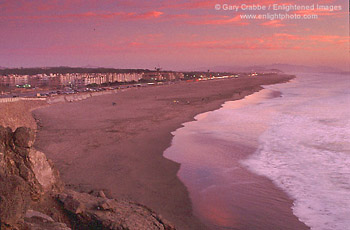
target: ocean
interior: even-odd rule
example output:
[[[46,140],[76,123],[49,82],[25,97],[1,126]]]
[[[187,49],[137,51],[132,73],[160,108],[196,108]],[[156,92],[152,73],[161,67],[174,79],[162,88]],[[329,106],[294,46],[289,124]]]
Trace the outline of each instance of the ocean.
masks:
[[[220,109],[197,115],[194,122],[185,123],[183,127],[175,131],[172,144],[164,153],[165,157],[181,164],[178,176],[187,187],[192,201],[194,213],[211,229],[307,229],[306,225],[313,230],[350,230],[350,75],[339,74],[303,73],[288,83],[265,86],[263,90],[238,101],[226,102]]]

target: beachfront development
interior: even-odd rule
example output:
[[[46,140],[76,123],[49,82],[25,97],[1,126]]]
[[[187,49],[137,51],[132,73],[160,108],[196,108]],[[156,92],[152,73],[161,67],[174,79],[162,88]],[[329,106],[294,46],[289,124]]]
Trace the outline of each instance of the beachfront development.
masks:
[[[126,70],[97,68],[93,69],[87,68],[79,68],[59,67],[57,68],[15,69],[6,69],[0,70],[0,98],[19,97],[48,97],[60,94],[72,94],[82,92],[94,92],[99,91],[120,89],[132,87],[139,87],[151,85],[160,85],[184,81],[189,82],[244,77],[256,77],[259,75],[276,74],[276,69],[266,73],[255,73],[257,72],[247,73],[203,72],[197,71],[187,72],[165,71],[153,71],[145,69],[132,69]]]

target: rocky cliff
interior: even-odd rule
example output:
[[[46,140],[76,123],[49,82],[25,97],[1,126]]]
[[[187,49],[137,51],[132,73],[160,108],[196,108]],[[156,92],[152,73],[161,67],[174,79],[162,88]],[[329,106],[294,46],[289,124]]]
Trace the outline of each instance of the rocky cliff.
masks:
[[[33,146],[35,139],[35,132],[29,128],[23,127],[17,128],[14,132],[9,128],[0,127],[0,229],[54,229],[58,230],[79,229],[175,229],[172,225],[148,208],[142,205],[128,201],[122,201],[107,198],[102,191],[96,196],[84,193],[79,193],[72,190],[65,189],[64,185],[60,179],[58,172],[42,152],[35,150]]]

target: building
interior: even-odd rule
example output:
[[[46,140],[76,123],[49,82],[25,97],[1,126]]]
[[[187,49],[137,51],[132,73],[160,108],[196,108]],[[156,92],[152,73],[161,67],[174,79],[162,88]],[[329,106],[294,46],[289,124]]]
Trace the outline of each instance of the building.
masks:
[[[170,81],[182,79],[184,78],[184,74],[179,72],[149,72],[144,74],[142,79],[152,81],[166,81],[164,80]]]
[[[151,72],[137,72],[115,73],[70,73],[62,74],[54,73],[46,74],[24,75],[19,75],[11,74],[13,75],[0,76],[0,86],[4,86],[6,87],[13,88],[17,86],[22,86],[28,84],[34,87],[49,87],[53,88],[74,87],[84,87],[88,85],[94,84],[99,85],[107,83],[124,82],[137,82],[143,79],[154,81],[169,81],[176,80],[184,78],[184,74],[176,72],[164,72],[155,71]]]
[[[5,76],[1,76],[0,79],[0,85],[3,86],[7,87],[12,88],[16,87],[18,85],[20,86],[28,84],[29,75],[7,75]]]

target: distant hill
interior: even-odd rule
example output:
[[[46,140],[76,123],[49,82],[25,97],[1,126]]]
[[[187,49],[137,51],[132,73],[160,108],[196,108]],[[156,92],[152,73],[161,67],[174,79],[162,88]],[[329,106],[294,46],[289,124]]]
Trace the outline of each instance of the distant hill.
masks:
[[[315,67],[300,65],[281,64],[271,64],[273,65],[268,65],[263,67],[270,68],[276,68],[281,70],[285,72],[342,72],[343,70],[327,66],[315,66]]]
[[[89,65],[82,66],[79,68],[96,68],[94,69],[98,68],[102,68],[101,67],[88,64]]]
[[[274,72],[280,71],[288,73],[299,72],[307,72],[305,73],[312,72],[343,72],[343,70],[337,69],[332,67],[324,66],[318,66],[314,67],[301,65],[279,64],[273,64],[269,65],[263,65],[245,66],[247,67],[241,66],[217,66],[209,68],[199,68],[198,70],[204,71],[208,69],[213,72],[269,72],[273,71]]]
[[[213,66],[215,67],[207,68],[199,68],[196,70],[201,71],[207,71],[208,69],[212,72],[230,72],[234,73],[245,72],[284,72],[277,68],[271,67],[272,68],[268,68],[263,66],[247,66],[249,67],[241,66]]]

